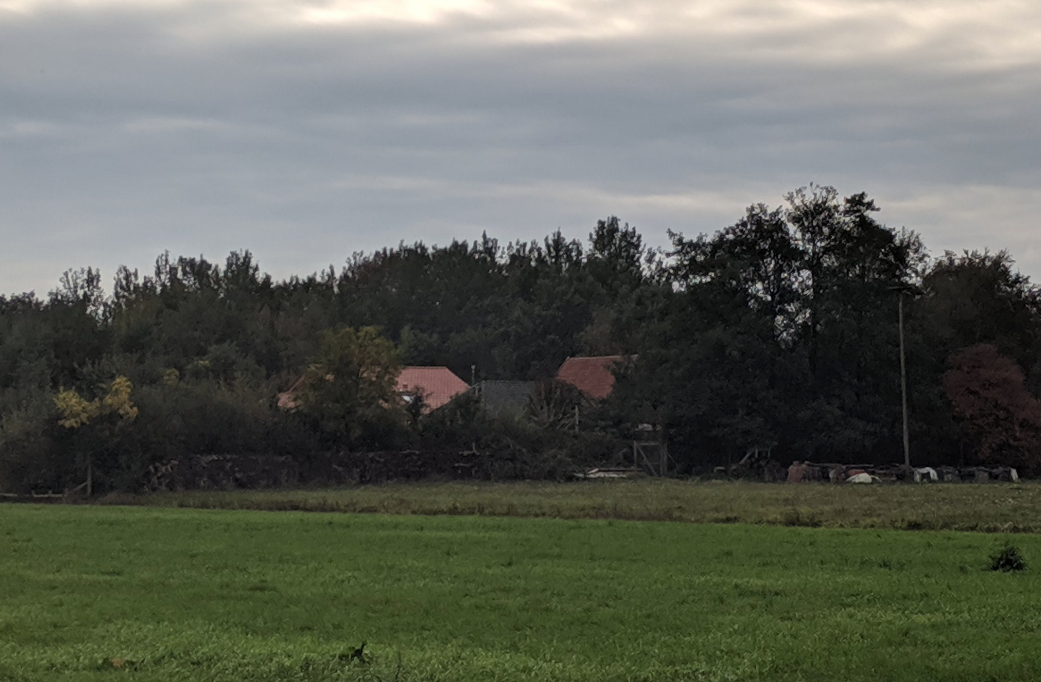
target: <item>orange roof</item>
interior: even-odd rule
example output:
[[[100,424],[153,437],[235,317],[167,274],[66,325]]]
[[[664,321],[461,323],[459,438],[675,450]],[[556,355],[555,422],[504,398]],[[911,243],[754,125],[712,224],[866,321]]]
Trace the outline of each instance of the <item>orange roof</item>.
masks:
[[[397,381],[397,391],[402,394],[421,394],[427,407],[431,411],[440,408],[457,396],[469,390],[470,386],[446,367],[441,366],[425,367],[414,367],[404,367]]]
[[[424,367],[404,367],[398,377],[396,389],[400,395],[422,395],[427,412],[438,409],[469,389],[469,385],[444,366]],[[300,404],[297,396],[306,379],[306,374],[297,379],[287,391],[278,394],[278,405],[281,409],[289,411],[296,409]],[[326,380],[332,380],[331,374]]]
[[[297,399],[297,391],[302,387],[307,375],[302,375],[297,379],[287,391],[279,393],[277,403],[279,408],[288,411],[292,411],[301,405]]]
[[[557,379],[574,386],[593,399],[600,400],[607,398],[612,392],[615,378],[612,372],[613,367],[624,359],[621,355],[582,357],[569,357],[558,370]]]

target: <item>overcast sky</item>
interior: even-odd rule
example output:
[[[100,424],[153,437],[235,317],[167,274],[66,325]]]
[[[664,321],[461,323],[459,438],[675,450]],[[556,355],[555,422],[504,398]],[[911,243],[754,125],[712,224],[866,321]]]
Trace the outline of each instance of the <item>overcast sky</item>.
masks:
[[[558,228],[583,238],[598,219],[613,214],[638,227],[650,242],[664,245],[668,228],[691,235],[733,224],[751,202],[778,205],[786,192],[812,182],[835,186],[843,196],[865,190],[877,200],[885,224],[919,230],[933,252],[967,248],[1010,249],[1023,271],[1041,280],[1038,215],[1041,204],[1041,3],[1034,0],[724,0],[634,3],[630,0],[410,0],[0,0],[0,293],[51,290],[64,269],[100,266],[108,283],[119,263],[149,271],[158,252],[222,259],[233,249],[252,249],[265,270],[280,278],[343,263],[352,252],[421,239],[432,244],[477,237],[485,230],[502,241],[539,238]]]

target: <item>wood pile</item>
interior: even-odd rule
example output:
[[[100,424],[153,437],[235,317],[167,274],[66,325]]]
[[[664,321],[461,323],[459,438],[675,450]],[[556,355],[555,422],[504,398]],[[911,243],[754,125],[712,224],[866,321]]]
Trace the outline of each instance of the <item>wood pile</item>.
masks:
[[[154,464],[147,470],[142,487],[146,491],[260,489],[304,485],[336,485],[385,482],[399,480],[419,480],[432,477],[468,479],[487,477],[481,466],[488,458],[481,458],[474,452],[408,450],[402,451],[313,453],[298,461],[292,457],[269,455],[209,455],[190,457]]]

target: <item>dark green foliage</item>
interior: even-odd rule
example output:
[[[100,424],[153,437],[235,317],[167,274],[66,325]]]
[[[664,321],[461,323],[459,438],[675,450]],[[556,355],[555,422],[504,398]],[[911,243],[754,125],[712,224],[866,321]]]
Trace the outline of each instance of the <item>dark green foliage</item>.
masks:
[[[20,408],[11,411],[0,417],[0,492],[14,492],[18,493],[60,491],[64,488],[65,482],[73,474],[74,460],[61,451],[59,441],[58,413],[49,395],[40,391],[26,400]]]
[[[898,367],[896,360],[895,298],[889,288],[915,279],[922,247],[914,236],[892,231],[873,220],[874,203],[861,194],[841,200],[833,188],[812,187],[788,194],[787,206],[771,210],[763,204],[751,207],[742,221],[713,235],[688,239],[675,234],[670,271],[678,289],[666,299],[666,321],[654,324],[629,381],[637,399],[662,420],[674,438],[688,446],[688,458],[707,453],[740,458],[748,449],[782,449],[802,458],[828,461],[890,459],[899,418]]]
[[[736,223],[711,235],[672,235],[668,254],[647,247],[639,231],[613,217],[598,221],[584,244],[555,232],[540,242],[501,243],[490,237],[438,247],[416,243],[349,257],[343,267],[277,282],[261,272],[249,251],[232,252],[223,263],[162,253],[148,274],[120,267],[110,296],[93,268],[67,272],[44,300],[31,294],[0,298],[0,424],[0,463],[7,487],[71,486],[79,483],[66,460],[71,442],[44,417],[51,396],[63,388],[89,395],[121,374],[133,383],[141,417],[97,454],[99,488],[126,488],[155,461],[211,452],[288,454],[305,459],[319,450],[446,447],[497,452],[494,470],[504,476],[554,476],[585,463],[583,439],[664,438],[681,474],[736,462],[750,449],[769,450],[781,463],[804,459],[845,462],[892,462],[902,458],[896,287],[914,286],[923,295],[905,301],[913,463],[967,465],[985,460],[1041,472],[1041,437],[1007,419],[982,420],[953,408],[942,378],[961,349],[988,344],[1020,369],[1021,404],[1041,388],[1041,295],[1004,252],[949,254],[931,261],[917,235],[881,224],[874,201],[861,192],[844,198],[830,187],[812,186],[789,193],[781,206],[752,205]],[[391,400],[325,399],[288,416],[276,407],[277,398],[322,357],[323,332],[372,327],[394,348],[395,364],[447,366],[465,380],[550,380],[568,356],[621,354],[615,393],[601,406],[550,382],[538,393],[523,424],[490,419],[466,401],[428,415],[419,402],[400,414]],[[1005,408],[989,397],[979,408],[995,415]]]
[[[1024,571],[1027,567],[1026,562],[1019,548],[1010,541],[1006,541],[1001,548],[991,555],[989,567],[991,571],[1012,572]]]
[[[479,399],[472,394],[466,394],[420,420],[419,441],[423,448],[433,450],[453,449],[471,451],[477,454],[477,470],[473,472],[477,478],[496,480],[524,479],[543,480],[563,480],[580,470],[596,465],[617,464],[620,451],[625,449],[625,444],[613,437],[592,432],[546,427],[526,418],[517,419],[487,414],[480,409]]]
[[[405,409],[396,391],[396,382],[401,370],[399,352],[373,326],[357,330],[346,327],[322,332],[319,352],[310,362],[295,396],[301,416],[310,420],[330,446],[337,447],[378,449],[381,445],[400,440],[406,425]]]

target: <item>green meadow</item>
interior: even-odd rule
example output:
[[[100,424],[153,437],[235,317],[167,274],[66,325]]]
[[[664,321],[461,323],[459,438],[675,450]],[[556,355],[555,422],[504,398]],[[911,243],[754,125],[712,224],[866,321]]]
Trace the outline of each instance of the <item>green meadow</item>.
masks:
[[[411,680],[965,680],[1034,680],[1041,669],[1041,536],[968,533],[564,519],[237,511],[136,507],[0,505],[0,681],[266,681]],[[1008,537],[1019,546],[1031,566],[1022,574],[986,571],[988,556]],[[364,641],[364,662],[350,655]]]
[[[820,484],[787,485],[763,483],[656,479],[628,481],[544,482],[448,482],[402,483],[323,489],[164,492],[144,495],[112,495],[100,501],[107,504],[280,511],[313,511],[394,514],[505,516],[545,518],[674,521],[693,523],[742,523],[816,527],[997,532],[1041,532],[1041,484],[840,485]]]

